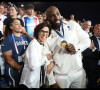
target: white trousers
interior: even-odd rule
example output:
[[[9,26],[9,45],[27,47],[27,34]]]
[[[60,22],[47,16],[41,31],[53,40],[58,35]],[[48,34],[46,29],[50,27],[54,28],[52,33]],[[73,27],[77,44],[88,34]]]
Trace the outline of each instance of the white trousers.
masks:
[[[66,75],[60,75],[56,74],[55,77],[57,83],[60,87],[61,88],[86,88],[86,75],[84,70],[82,69],[79,71],[73,71]]]

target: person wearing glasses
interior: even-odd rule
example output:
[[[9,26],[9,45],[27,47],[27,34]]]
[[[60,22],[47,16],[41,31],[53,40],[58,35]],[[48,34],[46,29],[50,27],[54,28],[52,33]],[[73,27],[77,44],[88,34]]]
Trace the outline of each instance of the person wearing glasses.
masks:
[[[49,85],[50,85],[54,88],[86,88],[86,76],[85,72],[83,68],[82,61],[82,57],[81,52],[82,52],[89,47],[90,43],[90,41],[89,37],[82,29],[79,24],[74,21],[67,21],[65,24],[62,20],[62,18],[60,12],[58,8],[54,6],[51,6],[47,8],[46,11],[47,20],[48,20],[50,24],[52,29],[51,34],[45,42],[44,45],[43,54],[51,54],[53,56],[52,59],[54,62],[55,63],[53,69],[52,69],[50,74],[49,75],[47,74],[48,79],[49,81]]]
[[[86,72],[88,82],[87,83],[87,88],[100,88],[97,81],[98,81],[98,79],[100,76],[100,24],[97,24],[93,26],[93,31],[92,29],[93,34],[94,35],[90,37],[91,41],[91,46],[90,44],[89,48],[86,49],[83,53],[83,65]]]
[[[49,36],[51,31],[50,26],[46,23],[44,22],[36,26],[35,30],[34,35],[35,38],[32,40],[27,49],[24,55],[25,56],[24,59],[25,57],[24,62],[24,66],[23,71],[21,77],[20,83],[21,87],[23,86],[29,88],[39,88],[44,84],[41,81],[42,77],[46,78],[45,77],[45,75],[40,78],[41,75],[40,74],[44,72],[48,74],[50,73],[50,68],[48,67],[51,67],[55,64],[51,61],[48,60],[51,60],[52,56],[53,55],[44,55],[43,56],[42,51],[44,44],[44,43]],[[45,64],[44,68],[46,69],[46,71],[44,70],[43,72],[42,71],[41,69],[41,68],[43,69],[41,66],[43,65]],[[45,68],[46,66],[47,68]]]

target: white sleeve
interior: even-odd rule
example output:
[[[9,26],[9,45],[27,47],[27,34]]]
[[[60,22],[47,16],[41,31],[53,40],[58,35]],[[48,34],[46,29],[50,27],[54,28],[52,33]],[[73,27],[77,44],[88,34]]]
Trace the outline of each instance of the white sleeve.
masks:
[[[35,40],[32,40],[28,47],[26,51],[26,59],[28,63],[28,66],[30,70],[36,70],[36,69],[41,67],[41,66],[45,64],[46,65],[50,64],[50,61],[46,59],[48,58],[44,55],[42,55],[42,53],[40,49],[42,48],[39,47],[39,43],[38,45],[37,40],[33,39]]]
[[[41,62],[39,62],[39,58],[40,59],[38,55],[38,51],[37,48],[38,48],[36,44],[37,42],[36,43],[34,38],[34,41],[32,40],[28,47],[26,51],[26,56],[28,64],[28,66],[30,70],[34,70],[40,67],[41,66]]]
[[[49,40],[49,36],[44,43],[44,46],[42,54],[46,55],[47,54],[52,54],[52,52],[49,47],[49,42],[50,44]]]
[[[51,74],[47,74],[48,82],[49,80],[49,85],[52,85],[56,83],[55,78],[53,73],[53,69],[50,73]]]
[[[48,42],[49,44],[48,37],[46,41],[45,41],[42,53],[44,55],[48,54],[52,54],[52,52],[49,47],[49,46]],[[50,62],[47,58],[46,61],[46,65],[50,64]],[[52,59],[51,59],[52,61],[54,60]]]
[[[44,44],[43,53],[43,54],[47,55],[45,54],[52,54],[52,52],[49,47],[49,42],[50,44],[49,39],[48,37]],[[56,83],[53,71],[53,68],[52,70],[49,75],[48,73],[47,75],[49,83],[49,85],[55,84]],[[48,61],[49,61],[49,60],[48,59]]]
[[[46,56],[43,56],[41,60],[41,66],[44,65],[45,65],[45,67],[50,64],[50,62],[47,58]]]
[[[78,52],[81,53],[82,52],[90,46],[91,42],[91,41],[88,34],[82,30],[81,26],[80,25],[76,23],[76,27],[77,33],[79,40],[79,42],[76,46],[75,44],[75,48],[78,54]]]

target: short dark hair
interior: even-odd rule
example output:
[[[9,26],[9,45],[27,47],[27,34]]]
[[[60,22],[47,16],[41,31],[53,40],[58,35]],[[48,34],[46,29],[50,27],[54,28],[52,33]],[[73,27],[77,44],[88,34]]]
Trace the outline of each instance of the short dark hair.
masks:
[[[39,24],[35,27],[34,32],[34,36],[37,40],[38,38],[38,34],[41,29],[45,27],[48,27],[49,29],[49,36],[51,33],[51,27],[48,23],[44,22],[43,22]]]
[[[34,5],[32,4],[27,4],[25,8],[26,10],[29,9],[35,9]]]

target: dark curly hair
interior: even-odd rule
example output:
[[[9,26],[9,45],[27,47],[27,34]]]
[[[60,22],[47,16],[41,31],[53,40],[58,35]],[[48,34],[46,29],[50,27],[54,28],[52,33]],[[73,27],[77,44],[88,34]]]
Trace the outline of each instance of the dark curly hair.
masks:
[[[37,40],[38,38],[38,34],[39,32],[42,28],[47,27],[49,28],[49,36],[51,33],[51,27],[47,22],[43,22],[39,24],[35,27],[34,32],[34,36]]]
[[[8,21],[8,23],[6,25],[5,32],[4,33],[5,37],[12,33],[12,31],[10,27],[11,25],[14,21],[15,20],[18,18],[10,18]],[[18,20],[19,20],[20,19],[18,19]]]

